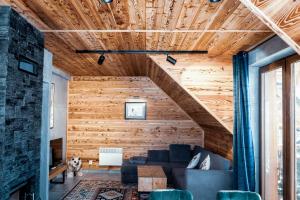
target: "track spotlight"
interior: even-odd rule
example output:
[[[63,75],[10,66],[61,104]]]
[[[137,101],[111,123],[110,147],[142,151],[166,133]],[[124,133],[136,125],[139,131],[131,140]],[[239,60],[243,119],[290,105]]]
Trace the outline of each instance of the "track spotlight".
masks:
[[[112,0],[101,0],[101,2],[106,3],[112,3],[114,1]]]
[[[209,2],[214,3],[220,2],[222,0],[209,0]]]
[[[167,54],[167,59],[166,60],[172,64],[175,65],[177,61],[177,60],[172,57],[168,55]]]
[[[98,60],[98,64],[101,65],[102,65],[105,59],[105,57],[103,53],[99,58]]]

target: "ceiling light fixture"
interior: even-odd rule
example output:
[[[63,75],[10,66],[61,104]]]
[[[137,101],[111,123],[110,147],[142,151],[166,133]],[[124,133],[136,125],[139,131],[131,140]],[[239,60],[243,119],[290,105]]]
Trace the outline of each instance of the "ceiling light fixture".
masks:
[[[172,57],[168,55],[167,56],[166,61],[167,61],[172,64],[175,65],[177,61],[177,60]]]
[[[77,50],[74,52],[82,54],[90,53],[88,54],[167,54],[165,55],[172,54],[208,54],[208,51],[206,50],[181,50],[177,51],[161,50]]]
[[[209,0],[210,3],[217,3],[221,1],[222,0]]]
[[[101,2],[108,4],[108,3],[112,3],[114,1],[112,0],[101,0]]]
[[[102,65],[105,59],[105,57],[103,53],[99,58],[98,60],[98,64],[101,65]]]
[[[74,51],[77,53],[84,54],[99,54],[101,55],[98,60],[98,64],[101,65],[104,63],[105,58],[104,54],[162,54],[167,55],[166,61],[167,61],[174,65],[176,64],[177,60],[169,55],[170,54],[208,54],[208,51],[206,50],[182,50],[174,51],[176,50],[171,51],[165,50],[99,50],[95,49],[97,50],[78,50]]]

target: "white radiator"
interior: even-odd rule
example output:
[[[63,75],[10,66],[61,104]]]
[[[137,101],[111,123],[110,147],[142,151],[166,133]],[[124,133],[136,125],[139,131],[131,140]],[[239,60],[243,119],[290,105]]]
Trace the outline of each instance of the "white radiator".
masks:
[[[99,165],[102,166],[122,166],[123,154],[123,149],[121,148],[99,148]]]

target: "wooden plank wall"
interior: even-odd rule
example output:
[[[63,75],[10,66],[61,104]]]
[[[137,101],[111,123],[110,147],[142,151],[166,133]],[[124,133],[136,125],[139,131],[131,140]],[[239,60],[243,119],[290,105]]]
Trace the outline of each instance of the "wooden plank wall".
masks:
[[[146,155],[148,149],[166,149],[170,143],[185,143],[195,145],[203,145],[204,141],[204,136],[202,128],[197,124],[169,97],[147,77],[80,77],[73,77],[69,84],[69,101],[68,122],[67,145],[67,157],[74,155],[79,156],[86,161],[90,159],[94,160],[98,160],[98,151],[99,147],[120,147],[124,148],[124,157],[128,158],[131,156]],[[130,120],[124,120],[124,105],[125,101],[136,96],[147,101],[147,120],[140,121]]]
[[[233,136],[230,129],[213,113],[192,93],[190,92],[177,81],[169,72],[162,67],[162,63],[156,62],[152,57],[148,57],[147,64],[147,74],[151,79],[154,82],[167,94],[198,124],[203,128],[205,135],[205,147],[210,150],[227,158],[232,160],[232,142]]]

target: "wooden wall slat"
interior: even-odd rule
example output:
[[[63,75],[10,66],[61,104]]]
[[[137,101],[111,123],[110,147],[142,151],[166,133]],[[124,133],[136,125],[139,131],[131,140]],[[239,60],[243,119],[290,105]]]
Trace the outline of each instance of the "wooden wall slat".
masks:
[[[98,151],[99,147],[122,147],[124,150],[124,158],[128,158],[132,156],[146,155],[148,149],[167,149],[169,144],[176,143],[183,143],[203,146],[204,142],[204,136],[202,128],[196,123],[171,99],[161,90],[147,77],[92,77],[73,77],[69,84],[69,102],[68,121],[67,154],[68,158],[73,155],[81,156],[84,161],[91,160],[98,160]],[[136,96],[147,101],[147,120],[124,120],[124,105],[125,101]]]

